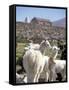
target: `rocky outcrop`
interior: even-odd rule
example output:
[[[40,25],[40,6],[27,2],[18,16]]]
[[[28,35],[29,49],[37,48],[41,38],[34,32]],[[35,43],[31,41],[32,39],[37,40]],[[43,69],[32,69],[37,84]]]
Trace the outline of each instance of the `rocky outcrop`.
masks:
[[[25,38],[29,39],[33,38],[34,40],[36,38],[37,40],[37,37],[41,39],[45,38],[52,39],[65,39],[66,36],[65,35],[66,31],[64,27],[62,27],[52,26],[52,22],[48,21],[49,20],[40,19],[40,20],[36,18],[33,18],[31,22],[30,23],[22,22],[16,22],[16,35],[17,39],[21,38],[19,39],[23,38],[21,39]]]

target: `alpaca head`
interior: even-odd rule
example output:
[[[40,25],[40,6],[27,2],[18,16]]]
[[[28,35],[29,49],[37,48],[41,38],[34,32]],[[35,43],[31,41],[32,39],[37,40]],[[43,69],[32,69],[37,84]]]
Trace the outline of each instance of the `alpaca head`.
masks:
[[[50,47],[50,44],[48,40],[42,40],[42,43],[41,41],[40,46],[48,48],[46,47]]]
[[[58,54],[58,51],[61,49],[56,46],[53,46],[52,49],[54,53],[54,57],[53,57],[55,60]]]
[[[40,44],[40,51],[43,53],[45,53],[47,49],[47,48],[51,48],[49,46],[49,42],[48,44],[47,40],[43,40]]]
[[[53,46],[52,49],[53,50],[56,52],[57,52],[61,49],[56,46]]]

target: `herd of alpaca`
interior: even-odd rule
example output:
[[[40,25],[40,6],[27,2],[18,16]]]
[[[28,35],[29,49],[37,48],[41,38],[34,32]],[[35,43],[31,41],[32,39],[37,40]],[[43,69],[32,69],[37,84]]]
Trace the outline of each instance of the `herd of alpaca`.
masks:
[[[56,60],[56,58],[58,54],[59,48],[56,46],[51,46],[48,40],[44,40],[39,44],[41,45],[38,44],[30,43],[28,47],[25,47],[26,52],[25,53],[23,57],[23,66],[26,72],[27,76],[27,83],[34,83],[39,81],[39,78],[44,78],[45,80],[45,82],[52,81],[56,81],[57,75],[57,73],[61,73],[62,77],[62,81],[64,81],[66,78],[66,61],[64,60]],[[50,50],[54,51],[53,55],[51,56],[50,57],[45,55],[45,52],[47,52],[46,48],[47,50],[47,48],[52,49]]]

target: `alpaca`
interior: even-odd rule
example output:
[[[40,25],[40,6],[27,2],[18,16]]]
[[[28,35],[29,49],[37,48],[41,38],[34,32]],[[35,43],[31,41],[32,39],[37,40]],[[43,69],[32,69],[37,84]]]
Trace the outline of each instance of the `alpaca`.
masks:
[[[47,80],[52,81],[53,77],[52,73],[53,74],[56,72],[52,71],[54,67],[55,63],[53,59],[53,58],[47,56],[43,56],[43,59],[45,62],[43,70],[40,76],[41,80],[42,78],[46,80],[44,81],[47,82],[49,81]]]
[[[58,51],[61,49],[59,48],[58,47],[54,45],[52,48],[52,50],[53,50],[55,55],[54,55],[53,59],[55,60],[58,54]]]
[[[45,78],[46,83],[48,80],[51,81],[52,81],[54,78],[55,80],[56,74],[54,68],[55,63],[56,64],[54,60],[54,58],[55,60],[58,54],[59,48],[56,46],[55,46],[51,47],[51,49],[50,53],[51,53],[49,58],[49,56],[45,56],[44,55],[43,60],[45,60],[45,64],[42,74],[41,73],[40,78]],[[53,77],[53,73],[54,75],[55,77]]]
[[[56,81],[57,73],[61,73],[62,77],[62,80],[65,80],[66,76],[66,61],[64,60],[57,60],[56,58],[58,54],[58,51],[61,49],[56,46],[53,46],[52,49],[55,53],[52,59],[55,64],[53,65],[51,64],[52,69],[51,67],[50,72],[50,80],[55,81]],[[51,61],[51,60],[50,59],[50,61]]]
[[[56,81],[57,73],[61,73],[62,77],[62,80],[65,80],[66,76],[66,61],[64,60],[57,60],[56,58],[58,54],[58,51],[61,49],[56,46],[53,46],[52,49],[55,53],[52,55],[54,55],[53,58],[52,57],[50,61],[52,61],[56,64],[52,65],[54,64],[50,64],[51,68],[50,69],[50,75],[49,78],[50,76],[50,81]]]
[[[61,49],[59,48],[58,47],[54,45],[55,46],[50,47],[52,48],[52,52],[50,53],[52,53],[50,57],[46,56],[45,55],[43,59],[45,60],[45,65],[43,71],[40,76],[40,78],[45,78],[45,81],[49,81],[47,80],[52,81],[56,81],[57,75],[59,73],[61,73],[62,79],[63,82],[66,78],[66,61],[64,60],[57,60],[56,58],[58,54],[58,51]]]
[[[57,73],[60,73],[62,77],[62,81],[66,80],[66,61],[64,60],[54,60],[55,64],[54,66],[54,70],[57,76]],[[56,76],[55,79],[53,80],[56,80]],[[53,75],[53,77],[54,77],[54,76]]]
[[[43,71],[44,66],[45,62],[45,60],[43,60],[43,56],[45,53],[46,47],[47,49],[47,45],[46,41],[42,41],[40,45],[40,46],[39,50],[35,50],[31,48],[32,49],[27,50],[24,56],[23,57],[23,65],[25,70],[27,74],[27,82],[29,83],[33,83],[31,82],[35,83],[33,82],[38,82],[38,80],[42,71]]]

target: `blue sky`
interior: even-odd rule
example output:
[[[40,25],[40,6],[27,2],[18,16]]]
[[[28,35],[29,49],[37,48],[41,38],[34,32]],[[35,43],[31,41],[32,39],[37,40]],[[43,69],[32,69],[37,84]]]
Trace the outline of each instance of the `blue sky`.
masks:
[[[61,9],[47,8],[37,8],[31,7],[33,8],[29,7],[21,7],[17,6],[16,9],[16,21],[20,21],[24,22],[26,17],[28,18],[28,22],[30,22],[30,21],[33,17],[37,17],[41,18],[48,19],[51,21],[55,21],[63,18],[66,17],[66,13],[65,9]]]

